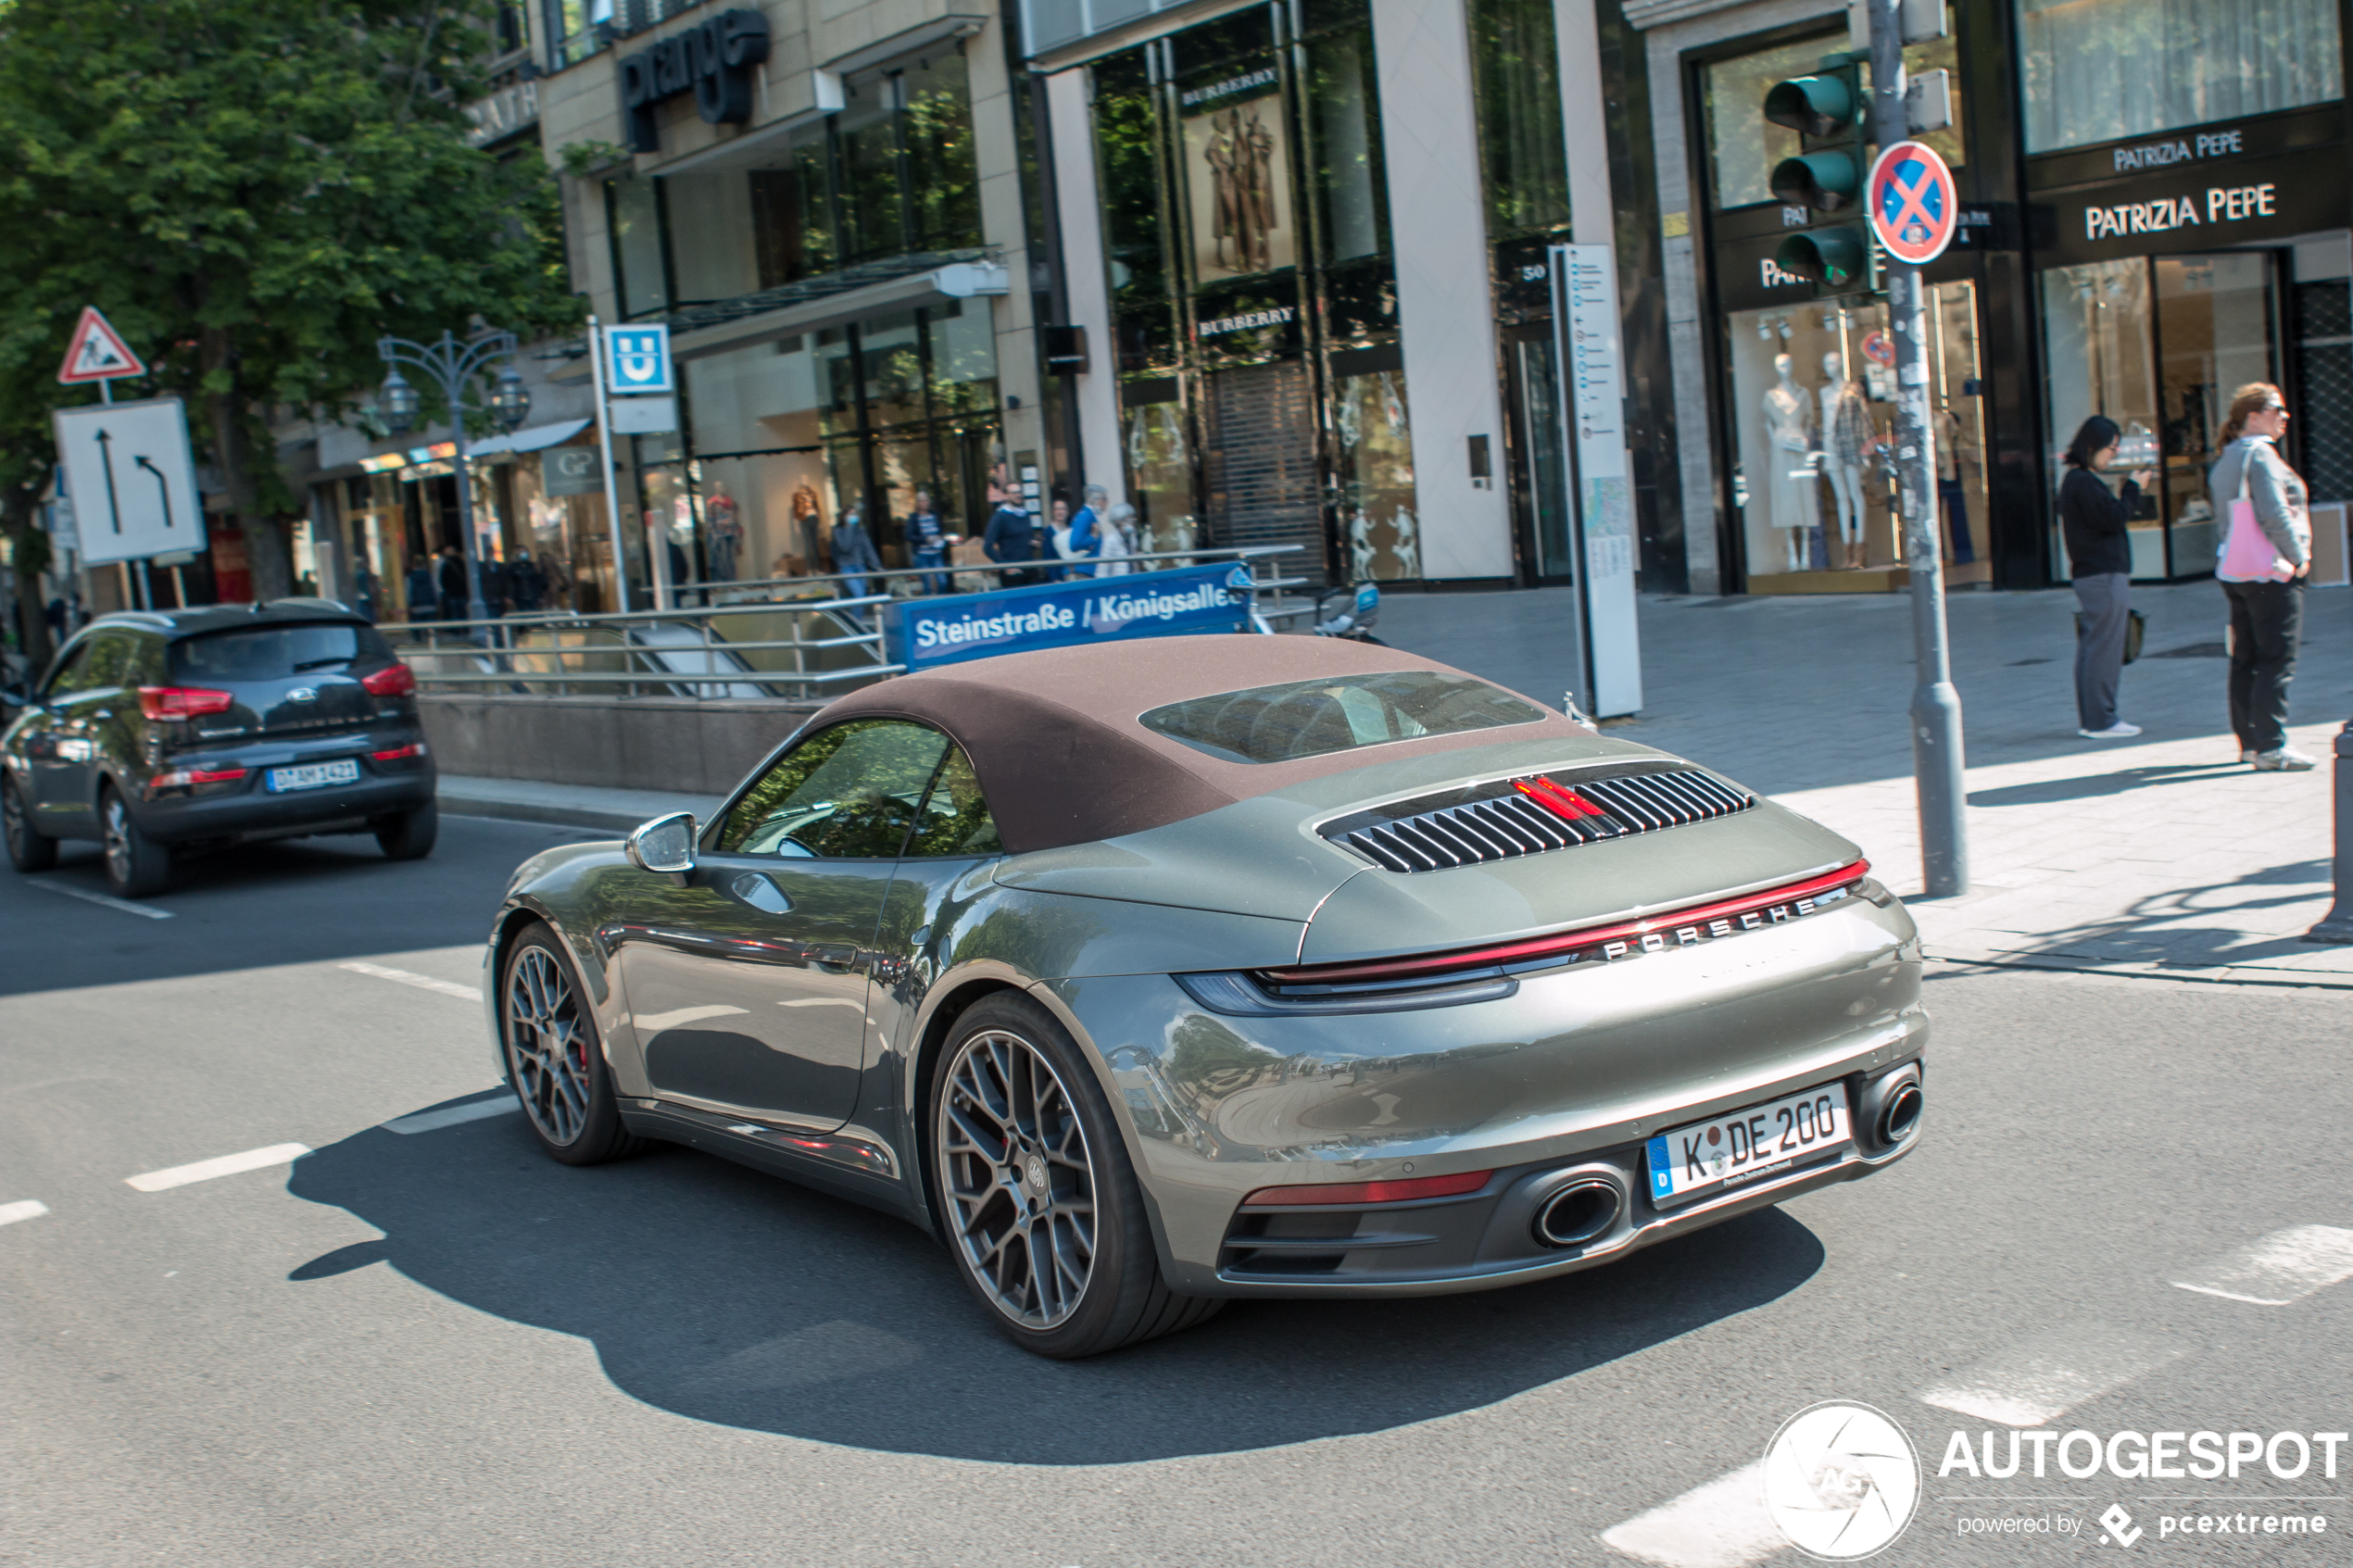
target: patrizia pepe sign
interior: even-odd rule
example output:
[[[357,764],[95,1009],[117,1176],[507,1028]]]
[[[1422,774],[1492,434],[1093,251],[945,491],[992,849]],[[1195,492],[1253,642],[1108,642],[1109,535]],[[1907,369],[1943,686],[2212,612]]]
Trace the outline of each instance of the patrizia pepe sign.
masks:
[[[2324,111],[2293,111],[2106,146],[2038,157],[2029,168],[2032,247],[2047,260],[2071,263],[2200,250],[2343,228],[2349,218],[2346,181],[2313,177],[2316,157],[2334,168],[2344,155],[2342,110],[2333,105]]]
[[[2252,186],[2208,186],[2200,195],[2193,194],[2109,206],[2086,206],[2082,210],[2085,239],[2095,241],[2128,234],[2160,233],[2175,229],[2217,226],[2275,216],[2278,208],[2277,183],[2268,181]]]

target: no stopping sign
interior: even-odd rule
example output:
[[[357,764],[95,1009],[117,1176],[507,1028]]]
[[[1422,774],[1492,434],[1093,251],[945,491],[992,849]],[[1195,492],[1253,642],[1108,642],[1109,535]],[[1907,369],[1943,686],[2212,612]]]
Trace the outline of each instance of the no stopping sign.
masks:
[[[1920,266],[1938,257],[1949,245],[1957,224],[1959,206],[1953,174],[1938,153],[1919,142],[1905,141],[1887,146],[1874,161],[1866,182],[1866,205],[1873,232],[1894,260]]]

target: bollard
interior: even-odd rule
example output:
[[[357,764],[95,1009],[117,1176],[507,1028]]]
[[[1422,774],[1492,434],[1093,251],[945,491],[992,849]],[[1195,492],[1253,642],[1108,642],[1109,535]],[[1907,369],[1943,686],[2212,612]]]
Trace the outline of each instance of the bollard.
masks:
[[[2353,944],[2353,720],[2349,720],[2335,738],[2334,748],[2334,901],[2330,913],[2303,937],[2308,942],[2329,944]]]

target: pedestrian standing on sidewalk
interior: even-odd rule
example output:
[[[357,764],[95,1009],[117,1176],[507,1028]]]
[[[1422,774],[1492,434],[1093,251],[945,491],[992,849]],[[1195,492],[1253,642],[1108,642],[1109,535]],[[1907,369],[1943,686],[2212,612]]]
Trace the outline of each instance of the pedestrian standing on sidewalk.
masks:
[[[2221,437],[2224,452],[2209,473],[2209,497],[2225,531],[2216,573],[2229,600],[2232,637],[2228,691],[2232,723],[2241,747],[2241,759],[2260,771],[2303,771],[2314,768],[2316,759],[2287,746],[2288,691],[2299,646],[2305,580],[2309,576],[2311,539],[2306,484],[2276,450],[2290,417],[2281,391],[2270,383],[2247,383],[2235,391]],[[2233,508],[2241,497],[2250,501],[2256,522],[2279,562],[2271,573],[2248,577],[2234,570],[2228,557]]]
[[[2131,553],[2127,524],[2154,473],[2145,469],[2126,480],[2117,494],[2096,476],[2117,455],[2121,433],[2114,420],[2096,415],[2083,421],[2064,457],[2069,469],[2059,490],[2058,508],[2075,589],[2082,613],[2074,670],[2079,715],[2079,734],[2086,738],[2128,738],[2143,732],[2119,716],[2118,698],[2130,616]]]

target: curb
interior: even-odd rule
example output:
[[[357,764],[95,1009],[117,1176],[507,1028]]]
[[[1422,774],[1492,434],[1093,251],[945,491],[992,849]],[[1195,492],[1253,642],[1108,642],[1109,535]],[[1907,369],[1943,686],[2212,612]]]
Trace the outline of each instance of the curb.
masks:
[[[2196,984],[2353,990],[2353,974],[2323,971],[2301,971],[2229,964],[2196,967],[2145,962],[2103,962],[2063,956],[1957,948],[1941,949],[1929,947],[1923,955],[1932,961],[1964,967],[2099,974],[2133,979],[2150,979]]]

